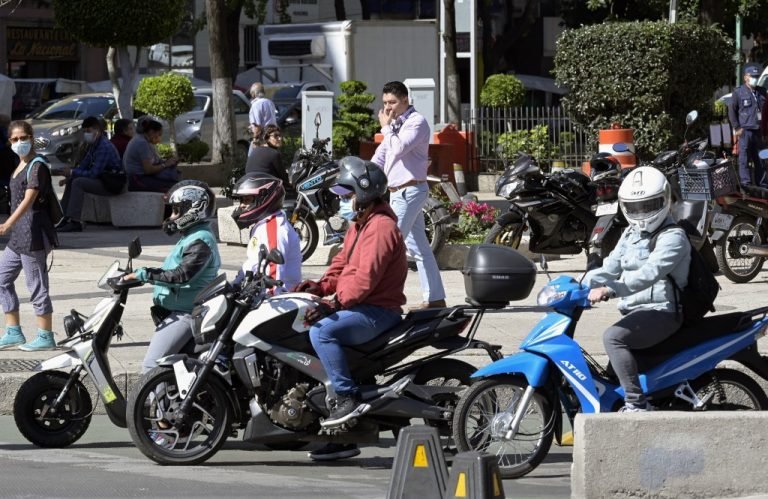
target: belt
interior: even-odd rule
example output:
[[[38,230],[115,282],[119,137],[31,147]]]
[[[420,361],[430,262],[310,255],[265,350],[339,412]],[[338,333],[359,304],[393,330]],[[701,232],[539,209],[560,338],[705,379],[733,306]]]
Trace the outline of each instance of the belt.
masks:
[[[426,180],[414,180],[416,179],[409,181],[396,187],[390,187],[387,189],[391,192],[395,192],[402,189],[409,187],[418,185],[426,182]]]

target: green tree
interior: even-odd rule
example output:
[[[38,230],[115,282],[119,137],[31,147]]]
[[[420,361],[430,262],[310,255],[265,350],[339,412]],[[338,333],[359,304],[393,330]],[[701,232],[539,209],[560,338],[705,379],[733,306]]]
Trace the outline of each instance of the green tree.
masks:
[[[107,58],[107,67],[120,114],[123,118],[133,118],[133,112],[130,104],[134,82],[138,75],[139,60],[146,47],[169,38],[178,30],[186,10],[187,0],[52,0],[57,26],[69,32],[74,38],[92,46],[108,47]],[[135,47],[135,58],[131,59],[129,47]],[[118,81],[118,69],[122,80]]]
[[[616,22],[589,26],[565,31],[558,40],[555,61],[555,72],[558,83],[569,87],[570,91],[564,101],[569,114],[576,122],[597,134],[597,129],[608,128],[615,122],[634,130],[635,143],[641,156],[654,153],[679,143],[684,129],[684,118],[688,111],[696,108],[703,116],[699,123],[708,123],[707,114],[711,112],[711,98],[716,89],[729,82],[734,70],[733,43],[718,27],[687,23],[647,22]]]
[[[524,87],[521,81],[513,75],[498,74],[489,76],[486,80],[480,95],[480,102],[481,106],[490,107],[510,107],[519,106],[524,103],[525,92]]]
[[[366,83],[356,80],[350,80],[340,84],[342,95],[338,96],[339,112],[339,119],[333,122],[333,152],[335,157],[359,154],[360,140],[370,140],[379,128],[379,123],[373,117],[373,109],[369,106],[375,101],[375,96],[367,91]]]
[[[139,84],[134,101],[134,107],[138,110],[166,120],[169,124],[170,141],[172,149],[176,152],[175,129],[175,118],[194,107],[194,95],[191,83],[187,77],[174,73],[167,73],[161,76],[144,78]]]

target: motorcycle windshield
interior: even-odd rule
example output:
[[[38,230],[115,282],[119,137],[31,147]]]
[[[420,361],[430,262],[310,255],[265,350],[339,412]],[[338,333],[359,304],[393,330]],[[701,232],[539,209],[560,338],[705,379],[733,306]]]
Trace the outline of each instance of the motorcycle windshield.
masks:
[[[512,165],[507,168],[504,175],[509,177],[518,176],[530,171],[538,171],[539,169],[534,160],[531,156],[525,154],[521,154]]]

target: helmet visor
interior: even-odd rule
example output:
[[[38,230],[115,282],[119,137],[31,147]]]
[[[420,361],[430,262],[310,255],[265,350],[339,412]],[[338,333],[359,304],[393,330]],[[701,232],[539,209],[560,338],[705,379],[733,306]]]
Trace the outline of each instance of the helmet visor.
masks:
[[[343,197],[347,196],[353,193],[354,191],[342,185],[338,184],[331,186],[330,191],[338,196]]]
[[[638,220],[644,219],[654,215],[664,208],[664,197],[653,197],[655,198],[632,201],[621,200],[621,206],[626,217]]]

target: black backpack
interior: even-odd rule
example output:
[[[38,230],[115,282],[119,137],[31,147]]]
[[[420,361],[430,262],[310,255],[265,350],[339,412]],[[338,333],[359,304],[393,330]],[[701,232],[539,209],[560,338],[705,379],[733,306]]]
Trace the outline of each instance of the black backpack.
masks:
[[[719,291],[720,287],[712,271],[696,248],[690,243],[690,253],[691,257],[687,285],[682,290],[670,275],[666,275],[675,290],[675,304],[681,306],[683,314],[683,325],[688,326],[697,324],[709,312],[715,312],[714,302]],[[697,231],[689,224],[670,224],[656,230],[652,235],[650,246],[652,252],[654,248],[656,240],[659,234],[669,229],[677,227],[682,228],[690,239],[692,233]]]

